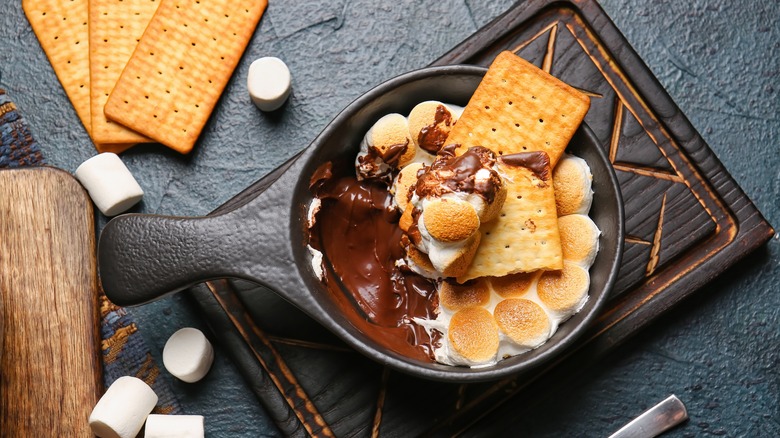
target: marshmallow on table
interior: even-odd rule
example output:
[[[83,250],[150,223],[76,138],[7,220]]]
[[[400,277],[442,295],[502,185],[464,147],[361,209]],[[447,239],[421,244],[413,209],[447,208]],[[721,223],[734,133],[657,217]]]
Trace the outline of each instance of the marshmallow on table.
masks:
[[[134,438],[141,429],[147,417],[156,405],[158,398],[154,391],[144,382],[136,377],[124,376],[116,380],[108,389],[95,406],[89,418],[89,423],[93,433],[102,438]]]
[[[144,194],[142,189],[120,158],[116,154],[107,152],[95,156],[87,160],[76,169],[75,176],[86,189],[94,203],[105,216],[113,216],[125,211],[140,201]]]
[[[281,59],[274,57],[264,57],[256,60],[250,65],[247,80],[248,91],[253,102],[261,111],[273,111],[281,107],[289,95],[291,88],[291,77],[290,72],[287,66]]]
[[[148,416],[145,427],[144,438],[204,438],[204,417],[200,415],[163,415],[153,414]]]
[[[199,329],[189,327],[180,329],[171,336],[166,343],[163,350],[163,362],[166,369],[173,375],[183,381],[189,383],[197,382],[205,376],[213,363],[214,351],[209,341]]]

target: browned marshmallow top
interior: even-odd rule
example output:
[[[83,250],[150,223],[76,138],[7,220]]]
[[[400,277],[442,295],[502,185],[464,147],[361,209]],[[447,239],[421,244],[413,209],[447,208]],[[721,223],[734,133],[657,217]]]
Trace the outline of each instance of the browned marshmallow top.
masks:
[[[453,117],[449,109],[444,105],[438,102],[433,101],[429,101],[416,106],[409,115],[409,126],[412,133],[417,132],[415,142],[419,147],[432,154],[437,154],[444,144],[452,126],[454,125]]]

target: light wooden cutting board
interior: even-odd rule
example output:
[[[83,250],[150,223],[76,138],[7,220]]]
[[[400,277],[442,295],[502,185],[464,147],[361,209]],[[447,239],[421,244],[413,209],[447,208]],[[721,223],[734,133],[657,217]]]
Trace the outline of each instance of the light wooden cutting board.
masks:
[[[99,342],[98,292],[95,252],[95,232],[92,205],[85,191],[71,175],[55,168],[43,167],[8,170],[0,170],[0,297],[2,322],[0,352],[0,435],[10,437],[92,437],[88,423],[89,414],[102,393],[102,381]]]

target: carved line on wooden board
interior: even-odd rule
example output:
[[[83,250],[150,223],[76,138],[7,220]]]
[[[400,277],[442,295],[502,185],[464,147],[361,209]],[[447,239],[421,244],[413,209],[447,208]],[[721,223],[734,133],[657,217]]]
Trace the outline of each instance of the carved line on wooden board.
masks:
[[[511,49],[508,49],[514,53],[518,53],[519,52],[526,47],[532,42],[540,37],[544,34],[549,31],[554,27],[557,29],[558,22],[553,22],[545,27],[540,31],[527,40],[523,42]],[[550,51],[548,45],[548,52]]]
[[[250,318],[238,318],[235,314],[237,303],[227,303],[222,295],[212,282],[205,283],[253,353],[256,359],[267,373],[309,435],[316,436],[336,437],[300,384],[294,374],[289,368],[281,355],[275,348],[266,335]],[[271,354],[279,370],[279,374],[268,364],[265,359],[257,350],[251,336],[244,328],[250,326],[252,334]],[[301,411],[293,399],[296,398],[304,404],[305,412]],[[226,288],[229,294],[233,293],[231,287]],[[315,424],[311,424],[312,420]]]
[[[615,105],[613,125],[609,151],[609,161],[614,164],[618,153],[620,137],[623,124],[623,111],[624,105],[620,99],[615,99]]]
[[[543,59],[542,68],[547,74],[551,73],[553,61],[558,30],[558,23],[555,23],[552,28],[549,34],[547,45],[547,50]]]
[[[665,193],[662,200],[661,207],[651,249],[649,262],[648,262],[646,270],[646,275],[651,277],[658,265],[660,257],[661,242],[663,233],[663,227],[667,196]]]
[[[356,350],[343,346],[339,346],[335,345],[289,338],[270,335],[266,335],[269,340],[274,343],[287,345],[297,347],[320,350],[352,353]]]
[[[652,245],[652,243],[643,239],[634,236],[626,235],[624,239],[625,242],[629,243],[645,245]]]
[[[387,394],[388,382],[391,373],[390,368],[384,367],[380,379],[380,385],[377,397],[376,407],[371,432],[371,437],[375,438],[379,436],[383,413],[385,399]]]

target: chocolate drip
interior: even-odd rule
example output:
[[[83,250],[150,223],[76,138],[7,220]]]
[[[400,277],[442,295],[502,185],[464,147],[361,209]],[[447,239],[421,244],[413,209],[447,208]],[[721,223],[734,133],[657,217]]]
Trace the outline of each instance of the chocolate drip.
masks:
[[[323,184],[328,180],[332,178],[332,163],[329,161],[320,165],[315,171],[310,180],[309,187],[312,191],[317,188]]]
[[[417,144],[423,149],[433,154],[437,154],[446,140],[449,132],[441,128],[442,124],[447,127],[451,126],[452,122],[451,114],[447,108],[442,105],[438,105],[434,117],[434,122],[431,124],[422,128],[418,135]]]
[[[410,239],[413,244],[418,245],[421,243],[422,239],[418,224],[422,211],[415,207],[412,211],[412,223],[407,233]]]
[[[440,197],[447,193],[459,192],[466,193],[474,193],[483,197],[488,203],[492,202],[502,183],[501,178],[492,168],[495,163],[495,155],[489,149],[479,146],[470,147],[466,152],[459,156],[449,155],[454,152],[455,145],[448,145],[442,152],[434,163],[419,177],[414,189],[419,197]],[[476,173],[482,169],[490,170],[490,177],[485,180],[477,180]]]
[[[384,162],[393,167],[398,167],[399,160],[407,150],[409,143],[408,137],[405,142],[400,144],[396,144],[389,146],[383,153],[376,147],[371,147],[369,150],[369,157],[372,153],[381,158]]]
[[[398,167],[400,159],[408,149],[409,138],[405,142],[388,146],[383,152],[380,148],[373,146],[369,147],[365,155],[358,155],[357,160],[358,164],[357,171],[363,178],[383,180],[388,184],[392,178],[392,173],[394,169]],[[382,164],[387,166],[382,170]]]
[[[535,151],[531,152],[526,152],[504,155],[500,157],[501,162],[507,165],[527,168],[537,176],[542,181],[546,182],[550,176],[550,162],[548,154],[542,151]]]
[[[455,152],[461,145],[459,144],[448,144],[450,145],[443,146],[438,153],[439,156],[448,157],[453,157],[456,155]]]

